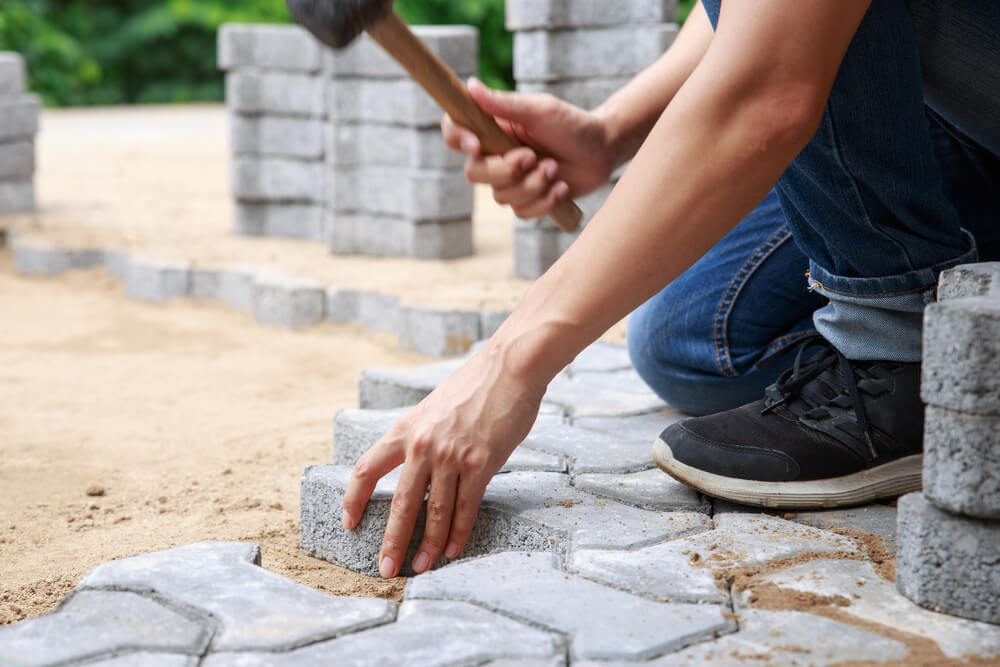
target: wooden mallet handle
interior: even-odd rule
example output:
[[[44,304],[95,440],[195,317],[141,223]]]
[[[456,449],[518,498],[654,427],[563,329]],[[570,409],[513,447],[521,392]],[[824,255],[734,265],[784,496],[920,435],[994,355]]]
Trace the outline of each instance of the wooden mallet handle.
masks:
[[[395,11],[391,11],[387,16],[367,28],[371,37],[395,59],[437,102],[457,123],[473,131],[479,139],[486,154],[502,154],[521,145],[500,128],[493,118],[482,110],[471,97],[465,85],[448,66],[419,39]],[[552,220],[565,232],[572,232],[577,229],[582,218],[582,212],[571,199],[564,199],[549,213]]]

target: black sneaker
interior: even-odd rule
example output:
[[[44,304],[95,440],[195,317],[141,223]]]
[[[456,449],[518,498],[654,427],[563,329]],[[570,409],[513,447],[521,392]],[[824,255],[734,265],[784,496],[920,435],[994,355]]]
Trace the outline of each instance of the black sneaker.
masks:
[[[920,364],[877,361],[849,361],[821,336],[805,340],[798,349],[793,367],[765,390],[765,398],[739,408],[677,423],[665,429],[654,445],[653,458],[666,473],[706,494],[746,504],[778,508],[832,507],[857,504],[921,489],[923,408],[919,395]],[[803,363],[804,352],[817,347],[822,348]]]

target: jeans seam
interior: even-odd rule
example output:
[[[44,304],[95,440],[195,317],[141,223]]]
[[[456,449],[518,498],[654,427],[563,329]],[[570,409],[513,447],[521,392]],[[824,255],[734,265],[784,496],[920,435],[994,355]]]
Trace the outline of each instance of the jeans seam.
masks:
[[[820,292],[831,292],[838,295],[862,298],[873,298],[899,296],[911,294],[930,290],[935,288],[936,284],[929,284],[907,290],[899,291],[875,293],[860,293],[848,292],[829,287],[816,279],[811,278],[811,281],[819,288]]]
[[[776,247],[792,236],[786,224],[780,227],[765,243],[757,247],[733,277],[723,294],[713,320],[713,340],[715,348],[717,366],[723,375],[729,377],[736,377],[740,375],[733,366],[728,338],[725,334],[729,316],[735,304],[736,298],[745,284],[764,260],[771,254]]]

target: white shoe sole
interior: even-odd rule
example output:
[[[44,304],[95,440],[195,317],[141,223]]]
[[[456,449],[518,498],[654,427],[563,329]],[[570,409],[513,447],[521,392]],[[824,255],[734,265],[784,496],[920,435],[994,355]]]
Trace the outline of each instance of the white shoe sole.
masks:
[[[669,446],[660,438],[653,444],[653,457],[658,466],[669,475],[707,495],[740,503],[771,508],[800,509],[811,508],[828,508],[861,504],[884,498],[896,497],[922,488],[922,454],[908,456],[874,468],[831,479],[791,482],[776,482],[756,481],[722,476],[694,468],[676,460]]]

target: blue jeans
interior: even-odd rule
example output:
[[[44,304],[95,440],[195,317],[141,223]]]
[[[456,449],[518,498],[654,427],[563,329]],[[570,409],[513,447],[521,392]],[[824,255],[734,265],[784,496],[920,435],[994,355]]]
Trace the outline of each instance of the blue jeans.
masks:
[[[990,2],[953,0],[939,16],[935,0],[874,0],[844,58],[816,135],[788,168],[762,203],[699,261],[631,315],[628,333],[630,354],[638,372],[667,402],[696,415],[732,408],[757,399],[789,362],[790,348],[802,337],[819,331],[849,358],[920,361],[922,308],[933,299],[938,273],[952,266],[1000,256],[1000,159],[988,148],[1000,140],[1000,120],[970,106],[942,80],[948,68],[982,95],[1000,104],[1000,41],[990,27],[1000,24],[1000,6]],[[703,0],[713,25],[717,24],[720,0]],[[922,64],[938,81],[922,81],[921,56],[939,59]],[[970,26],[982,27],[976,39],[961,39]]]

